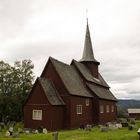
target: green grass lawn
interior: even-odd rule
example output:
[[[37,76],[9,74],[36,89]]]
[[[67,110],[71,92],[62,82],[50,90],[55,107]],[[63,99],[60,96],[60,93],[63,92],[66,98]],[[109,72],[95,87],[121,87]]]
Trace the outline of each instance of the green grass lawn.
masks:
[[[140,122],[137,122],[137,128],[133,130],[128,130],[128,128],[124,128],[117,130],[110,130],[107,132],[100,132],[100,129],[96,127],[91,130],[93,131],[88,132],[84,130],[75,130],[63,131],[59,131],[59,140],[138,140],[138,138],[137,131],[140,126]],[[19,140],[52,140],[52,133],[44,134],[31,134],[27,135],[25,134],[21,134],[19,138],[5,138],[4,133],[5,135],[4,131],[3,133],[0,133],[0,140],[8,140],[12,139]]]

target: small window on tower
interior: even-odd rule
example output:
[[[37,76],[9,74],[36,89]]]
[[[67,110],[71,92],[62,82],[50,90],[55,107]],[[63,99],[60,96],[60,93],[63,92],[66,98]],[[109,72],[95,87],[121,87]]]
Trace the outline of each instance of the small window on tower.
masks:
[[[86,99],[85,102],[86,106],[89,106],[89,99]]]

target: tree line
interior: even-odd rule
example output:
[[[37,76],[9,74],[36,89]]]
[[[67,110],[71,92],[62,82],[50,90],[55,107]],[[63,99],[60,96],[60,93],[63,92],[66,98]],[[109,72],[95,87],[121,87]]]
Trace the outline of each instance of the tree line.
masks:
[[[31,90],[34,77],[33,71],[34,65],[33,65],[31,60],[25,60],[21,61],[16,61],[12,67],[10,64],[3,62],[5,61],[0,61],[0,121],[4,122],[11,121],[21,121],[23,118],[23,107],[27,97],[29,94]]]

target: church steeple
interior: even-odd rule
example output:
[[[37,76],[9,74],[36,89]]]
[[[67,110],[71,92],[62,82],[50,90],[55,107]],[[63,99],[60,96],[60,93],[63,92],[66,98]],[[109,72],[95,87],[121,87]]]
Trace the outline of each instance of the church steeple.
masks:
[[[88,19],[87,18],[87,22],[86,33],[85,38],[84,49],[82,59],[81,58],[80,62],[94,62],[99,63],[94,57],[94,55],[92,47],[92,43],[90,35],[89,27],[88,23]]]
[[[82,59],[79,61],[82,63],[88,68],[93,76],[93,77],[98,78],[98,67],[100,63],[95,59],[93,51],[91,37],[90,38],[90,33],[89,29],[88,20],[87,21],[86,33],[85,38],[84,49]]]

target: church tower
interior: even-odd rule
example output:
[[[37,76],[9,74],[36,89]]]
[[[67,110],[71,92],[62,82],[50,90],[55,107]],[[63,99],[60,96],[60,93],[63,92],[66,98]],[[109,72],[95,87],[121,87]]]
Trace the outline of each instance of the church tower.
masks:
[[[90,33],[89,29],[88,20],[87,21],[86,33],[85,38],[84,49],[82,59],[79,61],[82,63],[86,65],[86,66],[90,71],[92,75],[96,78],[98,78],[98,66],[101,64],[95,59],[92,46],[91,36],[90,38]]]

